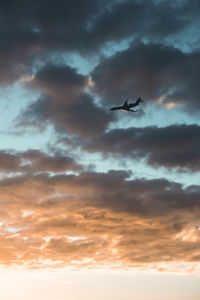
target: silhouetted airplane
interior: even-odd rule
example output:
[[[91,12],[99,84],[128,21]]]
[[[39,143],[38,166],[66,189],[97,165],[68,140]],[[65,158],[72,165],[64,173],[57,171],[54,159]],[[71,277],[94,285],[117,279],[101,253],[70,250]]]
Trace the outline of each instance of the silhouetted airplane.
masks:
[[[122,106],[118,106],[114,107],[111,108],[111,111],[118,110],[124,110],[133,112],[137,112],[137,110],[131,110],[130,108],[134,107],[139,105],[140,102],[144,102],[144,101],[140,99],[142,98],[139,98],[134,102],[136,103],[132,103],[128,104],[128,99],[126,100]]]

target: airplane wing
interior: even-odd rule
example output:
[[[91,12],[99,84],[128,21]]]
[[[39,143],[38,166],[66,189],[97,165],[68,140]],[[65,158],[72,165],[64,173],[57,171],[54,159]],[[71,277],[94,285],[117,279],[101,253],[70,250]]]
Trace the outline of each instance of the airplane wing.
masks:
[[[131,103],[129,104],[129,108],[131,108],[136,106],[139,105],[135,103],[137,102],[133,103]]]

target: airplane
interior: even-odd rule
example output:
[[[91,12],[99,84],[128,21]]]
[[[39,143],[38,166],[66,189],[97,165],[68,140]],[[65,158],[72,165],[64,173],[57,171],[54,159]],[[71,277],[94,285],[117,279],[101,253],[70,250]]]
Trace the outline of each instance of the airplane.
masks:
[[[132,112],[137,112],[137,110],[133,110],[129,108],[131,108],[139,105],[140,102],[144,102],[144,101],[140,99],[142,98],[139,98],[134,102],[136,103],[132,103],[128,104],[128,99],[126,100],[122,106],[119,106],[113,107],[110,109],[111,111],[118,110],[124,110]]]

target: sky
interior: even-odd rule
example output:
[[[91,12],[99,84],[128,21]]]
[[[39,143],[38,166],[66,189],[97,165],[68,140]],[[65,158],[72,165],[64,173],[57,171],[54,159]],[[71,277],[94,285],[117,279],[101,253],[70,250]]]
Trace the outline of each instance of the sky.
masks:
[[[200,293],[199,281],[200,271],[200,93],[200,48],[199,44],[200,4],[199,0],[117,0],[19,1],[1,1],[0,8],[0,183],[0,293],[5,300],[41,299],[46,300],[85,299],[134,300],[198,300]],[[145,101],[137,107],[137,112],[111,111],[111,107],[121,105],[127,98],[130,104],[140,97]]]

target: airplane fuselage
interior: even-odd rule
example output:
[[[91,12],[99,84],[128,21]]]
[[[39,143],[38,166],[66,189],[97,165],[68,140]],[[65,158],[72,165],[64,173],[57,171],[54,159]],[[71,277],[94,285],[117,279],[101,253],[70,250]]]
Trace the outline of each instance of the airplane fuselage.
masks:
[[[117,110],[123,110],[128,111],[135,112],[138,110],[134,111],[136,110],[131,110],[132,107],[138,106],[140,102],[144,102],[145,101],[141,100],[141,98],[138,98],[136,102],[134,103],[132,103],[128,104],[128,100],[126,100],[124,104],[121,106],[112,107],[110,110],[112,111]]]

